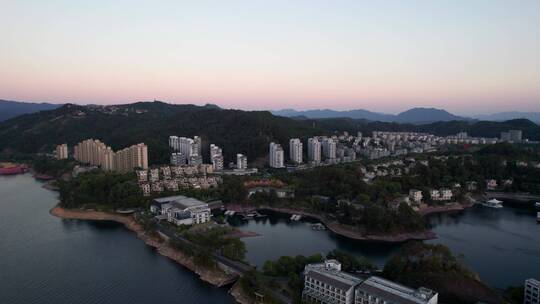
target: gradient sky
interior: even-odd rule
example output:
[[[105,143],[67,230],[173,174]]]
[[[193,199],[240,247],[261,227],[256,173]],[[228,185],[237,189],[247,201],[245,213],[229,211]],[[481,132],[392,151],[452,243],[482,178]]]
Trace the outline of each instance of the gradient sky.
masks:
[[[509,110],[540,111],[540,1],[486,0],[321,1],[312,0],[224,1],[158,1],[0,0],[0,99],[108,104],[157,99],[177,103],[214,103],[224,107],[245,109],[314,108],[350,109],[363,108],[376,111],[394,113],[416,106],[433,106],[461,114],[486,113]]]

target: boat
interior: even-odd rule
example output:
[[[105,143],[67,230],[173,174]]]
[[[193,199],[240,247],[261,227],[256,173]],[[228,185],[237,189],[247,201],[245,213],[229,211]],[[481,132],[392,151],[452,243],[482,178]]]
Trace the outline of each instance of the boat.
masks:
[[[293,214],[290,218],[290,220],[295,221],[299,221],[301,219],[301,215],[295,214]]]
[[[537,223],[540,223],[540,212],[537,212]]]
[[[503,208],[502,201],[500,201],[494,198],[493,198],[489,200],[484,202],[485,203],[481,204],[487,207],[494,208]]]
[[[326,230],[326,227],[321,223],[317,223],[315,224],[314,224],[310,227],[314,230]]]
[[[536,202],[535,205],[536,210],[540,210],[540,202]]]
[[[0,175],[12,175],[21,174],[26,172],[26,168],[22,166],[18,165],[13,165],[15,166],[1,167],[0,168]]]

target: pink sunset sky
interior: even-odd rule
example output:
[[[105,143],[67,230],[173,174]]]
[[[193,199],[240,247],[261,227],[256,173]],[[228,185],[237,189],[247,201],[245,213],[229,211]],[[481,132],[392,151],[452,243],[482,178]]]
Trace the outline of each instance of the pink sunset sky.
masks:
[[[502,111],[540,111],[540,1],[315,1],[109,1],[23,1],[2,1],[0,15],[3,25],[0,30],[0,99],[38,102],[114,104],[156,99],[176,103],[214,103],[226,108],[259,109],[296,108],[366,109],[380,112],[395,113],[418,106],[443,108],[458,114],[492,113]]]

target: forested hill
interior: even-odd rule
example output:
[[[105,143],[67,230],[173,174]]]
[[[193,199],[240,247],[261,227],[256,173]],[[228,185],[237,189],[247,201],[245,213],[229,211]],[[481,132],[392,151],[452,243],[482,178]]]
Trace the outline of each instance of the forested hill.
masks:
[[[355,133],[359,131],[367,136],[371,136],[371,131],[392,131],[396,132],[401,131],[422,132],[434,134],[440,136],[445,136],[454,135],[460,132],[467,132],[469,136],[499,138],[501,132],[517,129],[523,131],[523,137],[532,140],[540,141],[540,126],[526,119],[517,119],[500,122],[486,121],[469,122],[465,121],[455,121],[437,122],[421,125],[384,122],[374,122],[360,119],[340,118],[330,118],[328,119],[304,120],[317,127],[332,131],[346,131]]]
[[[176,105],[159,102],[141,102],[127,105],[111,106],[83,106],[68,104],[54,110],[22,115],[0,123],[0,152],[18,152],[31,153],[52,151],[55,145],[66,142],[71,146],[84,139],[91,138],[99,139],[116,149],[140,142],[145,142],[149,147],[149,163],[159,163],[168,162],[168,135],[189,136],[200,135],[203,140],[203,154],[207,157],[208,144],[213,143],[222,147],[227,161],[234,161],[236,153],[247,153],[250,162],[267,154],[269,142],[275,140],[285,144],[290,137],[324,134],[324,131],[307,122],[293,120],[289,118],[273,116],[269,111],[246,111],[221,109],[215,106]]]

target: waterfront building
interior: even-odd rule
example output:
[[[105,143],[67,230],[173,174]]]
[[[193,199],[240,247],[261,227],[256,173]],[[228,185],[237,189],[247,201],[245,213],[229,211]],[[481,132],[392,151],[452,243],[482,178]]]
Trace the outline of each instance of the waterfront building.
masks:
[[[354,304],[355,296],[354,288],[362,282],[360,278],[341,271],[341,264],[336,260],[328,260],[323,263],[315,264],[309,264],[305,266],[304,275],[304,288],[302,294],[302,301],[305,303],[329,303]]]
[[[283,149],[280,144],[275,143],[271,142],[269,146],[269,166],[273,168],[283,168],[284,166],[284,153]]]
[[[324,138],[322,142],[322,149],[324,157],[331,160],[336,158],[336,155],[337,145],[334,139],[332,138]]]
[[[246,156],[242,154],[237,154],[237,161],[236,168],[239,170],[245,170],[248,168],[247,165],[247,156]]]
[[[525,280],[524,291],[524,304],[540,304],[540,281],[532,278]]]
[[[494,179],[488,179],[490,180],[486,180],[486,186],[487,190],[495,190],[498,186],[497,181]]]
[[[303,145],[299,138],[291,138],[289,142],[289,156],[292,162],[298,164],[302,163],[303,153]]]
[[[57,160],[67,159],[68,157],[68,148],[67,144],[56,145],[56,153],[55,155]]]
[[[308,141],[308,161],[314,163],[320,163],[321,161],[321,145],[320,141],[316,138],[309,138]]]
[[[154,199],[150,207],[150,211],[155,214],[166,215],[168,221],[177,225],[189,225],[205,223],[210,220],[211,215],[211,211],[208,204],[197,199],[179,195],[181,196],[173,196]]]
[[[355,288],[355,304],[368,304],[391,303],[429,304],[438,304],[438,293],[423,287],[416,289],[412,289],[402,285],[376,276],[372,276],[364,281]]]

